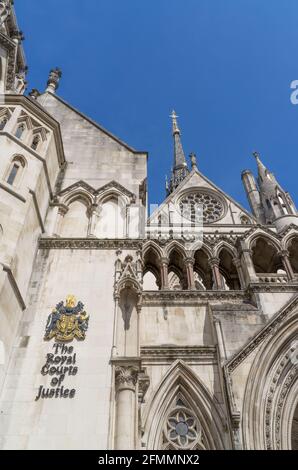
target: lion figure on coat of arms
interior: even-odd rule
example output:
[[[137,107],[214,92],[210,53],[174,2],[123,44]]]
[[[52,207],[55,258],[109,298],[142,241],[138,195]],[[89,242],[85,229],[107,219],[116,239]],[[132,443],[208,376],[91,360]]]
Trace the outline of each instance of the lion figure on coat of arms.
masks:
[[[78,340],[84,340],[85,338],[88,327],[89,319],[89,315],[84,310],[84,304],[79,301],[76,305],[76,299],[73,295],[69,295],[66,299],[65,306],[63,301],[57,304],[56,307],[48,317],[44,340],[50,340],[54,337],[57,342],[67,342],[71,341],[75,338]]]

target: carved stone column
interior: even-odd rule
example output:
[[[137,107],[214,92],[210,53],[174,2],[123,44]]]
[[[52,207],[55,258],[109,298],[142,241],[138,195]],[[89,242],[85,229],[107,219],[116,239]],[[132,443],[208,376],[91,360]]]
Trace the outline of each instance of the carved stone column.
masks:
[[[168,266],[169,262],[168,258],[161,258],[160,263],[160,267],[161,273],[160,271],[161,277],[161,288],[162,290],[166,290],[169,289],[168,278]]]
[[[288,277],[288,280],[291,281],[295,279],[295,275],[289,258],[289,252],[286,250],[281,250],[278,254],[280,255],[283,265]]]
[[[124,365],[122,366],[116,366],[115,371],[116,399],[116,410],[115,433],[115,450],[133,450],[136,446],[135,438],[136,434],[135,425],[136,427],[136,387],[138,375],[138,368],[135,366]]]
[[[185,259],[186,272],[187,276],[187,285],[189,290],[195,290],[196,288],[195,283],[194,272],[193,268],[195,260],[193,258],[189,257]]]
[[[240,282],[241,288],[244,289],[245,287],[245,281],[242,269],[241,262],[239,258],[233,258],[233,260],[232,260],[235,267],[236,267]]]
[[[252,259],[252,251],[248,248],[242,248],[241,255],[241,264],[245,282],[245,287],[246,287],[252,282],[258,282],[258,278],[256,274]]]
[[[222,288],[222,281],[220,273],[219,266],[220,261],[219,258],[214,257],[209,260],[209,263],[211,267],[213,275],[214,289],[217,290],[221,290]]]

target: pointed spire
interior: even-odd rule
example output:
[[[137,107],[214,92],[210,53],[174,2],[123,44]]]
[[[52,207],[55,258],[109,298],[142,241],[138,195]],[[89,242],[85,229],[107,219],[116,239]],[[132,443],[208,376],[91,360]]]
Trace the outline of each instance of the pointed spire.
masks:
[[[254,152],[253,155],[255,158],[257,163],[258,171],[258,182],[260,189],[262,189],[266,192],[274,187],[279,186],[279,185],[273,173],[269,170],[267,168],[263,163],[260,158],[260,156],[258,152]]]
[[[170,116],[172,120],[172,130],[174,141],[174,159],[171,179],[170,183],[168,187],[167,194],[170,194],[181,182],[189,173],[180,137],[181,135],[177,120],[178,117],[175,111],[173,110]]]
[[[198,169],[197,166],[197,159],[196,154],[192,152],[190,155],[191,166],[192,170],[195,169],[197,170]]]
[[[173,110],[171,115],[172,121],[172,127],[174,140],[174,171],[176,170],[175,169],[179,169],[183,166],[187,167],[187,165],[182,145],[180,137],[181,135],[180,128],[179,130],[177,119],[178,117],[175,111]]]
[[[257,151],[253,152],[253,156],[255,157],[257,163],[259,175],[260,176],[261,174],[262,178],[266,175],[267,169],[265,166],[262,162],[260,158],[260,155]]]

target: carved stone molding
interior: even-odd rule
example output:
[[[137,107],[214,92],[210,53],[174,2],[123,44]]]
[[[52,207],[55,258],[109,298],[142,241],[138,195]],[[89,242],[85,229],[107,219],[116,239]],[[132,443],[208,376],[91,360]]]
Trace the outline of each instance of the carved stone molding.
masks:
[[[281,325],[293,311],[297,308],[298,304],[298,295],[293,299],[295,300],[291,299],[287,306],[282,308],[264,328],[250,341],[249,341],[245,347],[230,360],[227,362],[226,367],[227,373],[231,374],[238,366],[242,362],[243,362],[248,355],[261,343]]]
[[[200,290],[192,291],[177,291],[164,290],[160,291],[143,291],[143,305],[159,305],[164,302],[174,305],[192,305],[204,304],[211,301],[214,302],[241,303],[245,300],[250,300],[249,295],[246,291],[198,291]]]
[[[141,359],[144,361],[158,361],[168,361],[172,362],[178,359],[190,360],[209,361],[216,361],[216,347],[210,346],[181,346],[183,347],[175,346],[142,346],[141,349]]]
[[[297,292],[298,294],[298,283],[296,282],[285,282],[281,284],[281,283],[272,282],[268,283],[261,282],[259,283],[253,283],[249,285],[249,292],[254,293],[281,293],[279,292],[293,293]]]
[[[103,249],[108,249],[115,250],[119,249],[128,250],[133,250],[138,249],[139,251],[142,247],[142,241],[137,239],[136,240],[130,239],[111,239],[69,238],[58,238],[44,237],[39,239],[39,249],[84,249],[88,250]]]

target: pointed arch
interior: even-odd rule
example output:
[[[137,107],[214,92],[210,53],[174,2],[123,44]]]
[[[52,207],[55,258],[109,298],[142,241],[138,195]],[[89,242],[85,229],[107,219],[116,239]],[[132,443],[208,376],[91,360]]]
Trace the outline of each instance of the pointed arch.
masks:
[[[230,253],[230,255],[234,258],[238,256],[238,253],[235,247],[228,243],[227,241],[223,240],[215,247],[215,257],[219,257],[222,250],[225,249],[226,251]]]
[[[219,262],[219,269],[222,280],[222,288],[225,290],[241,290],[241,285],[238,272],[234,262],[237,253],[236,250],[231,250],[231,247],[224,242],[218,251],[217,250]]]
[[[297,296],[287,308],[292,310],[286,321],[280,323],[274,335],[268,335],[266,340],[262,344],[254,358],[247,380],[243,403],[243,420],[242,427],[244,448],[248,450],[263,450],[267,449],[280,450],[290,450],[292,445],[292,427],[298,399],[298,376],[297,371],[298,329]],[[285,311],[280,311],[279,316],[283,315]]]
[[[279,238],[275,237],[273,233],[271,234],[263,230],[259,230],[253,233],[247,240],[247,242],[249,249],[253,249],[254,246],[259,238],[263,238],[269,244],[270,244],[275,247],[277,251],[281,249]]]
[[[186,258],[186,254],[184,246],[176,240],[174,240],[170,242],[166,248],[165,253],[166,251],[166,256],[169,258],[174,249],[175,250],[181,255],[181,256],[184,260]]]
[[[201,248],[195,251],[193,256],[194,258],[194,273],[197,274],[202,281],[203,285],[206,290],[211,290],[213,286],[213,276],[211,267],[209,261],[212,256],[212,253],[210,249],[204,245]]]
[[[147,450],[160,449],[161,445],[161,438],[165,421],[174,404],[177,397],[183,397],[187,406],[193,413],[195,417],[199,422],[205,439],[204,447],[208,449],[221,449],[228,448],[230,444],[225,441],[223,436],[226,435],[224,430],[226,420],[219,404],[209,391],[190,367],[181,360],[178,360],[173,363],[148,401],[145,408],[143,418],[144,438],[147,442]]]
[[[145,246],[143,250],[143,286],[144,290],[157,290],[161,288],[161,265],[162,251],[158,245],[153,241],[149,241]]]
[[[252,251],[252,260],[257,274],[264,273],[277,273],[279,269],[283,270],[283,264],[281,259],[280,252],[281,247],[277,240],[273,237],[267,234],[261,233],[257,233],[250,241],[250,248]]]

